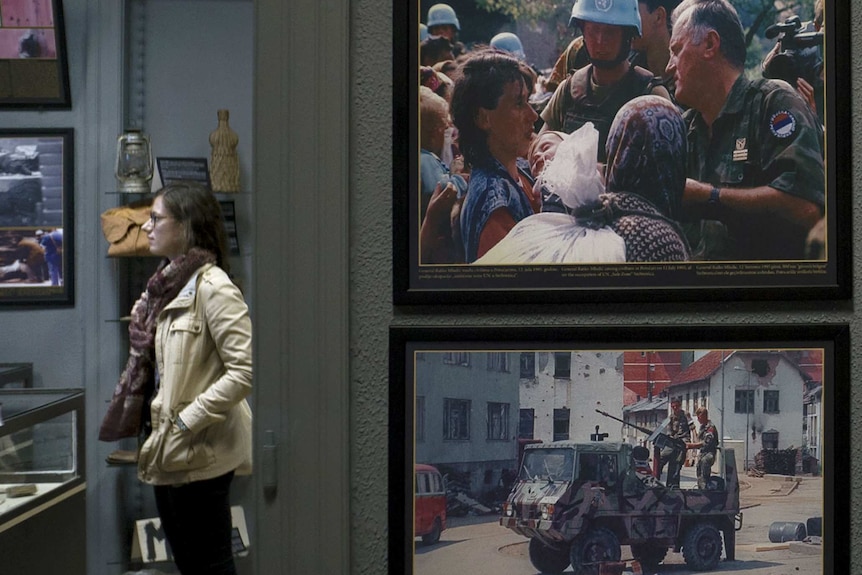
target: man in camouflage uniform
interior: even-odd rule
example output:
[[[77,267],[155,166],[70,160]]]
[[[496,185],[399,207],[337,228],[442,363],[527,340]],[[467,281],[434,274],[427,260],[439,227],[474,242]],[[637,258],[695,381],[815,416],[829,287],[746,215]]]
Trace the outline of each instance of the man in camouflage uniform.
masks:
[[[687,443],[687,448],[692,449],[700,449],[697,467],[697,480],[699,489],[706,489],[709,483],[712,465],[714,464],[718,447],[718,432],[716,426],[709,420],[707,407],[700,407],[696,410],[696,414],[699,425],[697,433],[697,442]]]
[[[680,472],[685,460],[686,451],[679,446],[669,445],[663,448],[660,453],[660,476],[667,463],[667,476],[665,484],[669,487],[680,487]],[[675,398],[670,401],[672,411],[666,434],[673,439],[678,439],[686,443],[692,438],[688,418],[681,408],[681,402],[679,398]]]
[[[576,71],[558,86],[541,115],[544,125],[540,131],[550,130],[571,133],[591,121],[599,133],[598,162],[604,163],[606,156],[605,144],[611,124],[617,112],[623,105],[637,96],[652,94],[671,100],[668,91],[650,71],[631,64],[627,58],[630,52],[632,39],[641,36],[641,22],[636,0],[575,0],[570,21],[582,30],[590,64]]]
[[[807,104],[786,82],[766,79],[748,80],[743,73],[746,53],[744,34],[736,10],[725,0],[685,0],[674,12],[668,71],[674,74],[676,101],[689,108],[683,116],[688,126],[688,177],[683,197],[683,214],[691,221],[708,220],[721,222],[727,231],[697,246],[702,237],[689,236],[695,255],[700,259],[757,260],[802,259],[806,235],[823,215],[825,188],[821,125]]]
[[[650,70],[655,76],[660,77],[668,90],[672,93],[672,78],[664,76],[668,57],[668,48],[670,33],[670,17],[674,8],[679,4],[680,0],[638,0],[638,7],[642,25],[641,36],[632,40],[632,49],[628,58],[632,66],[638,66]],[[569,74],[588,65],[590,61],[584,42],[583,36],[577,36],[569,44],[557,60],[545,86],[552,92]]]

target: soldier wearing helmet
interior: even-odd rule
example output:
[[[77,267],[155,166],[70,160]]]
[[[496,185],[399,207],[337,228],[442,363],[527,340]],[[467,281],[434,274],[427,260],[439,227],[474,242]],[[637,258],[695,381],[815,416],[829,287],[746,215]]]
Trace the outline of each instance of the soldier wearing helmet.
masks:
[[[456,14],[453,8],[447,4],[440,3],[432,6],[429,10],[426,24],[429,35],[444,36],[453,43],[457,34],[460,30],[460,24]]]
[[[641,35],[632,39],[632,49],[628,58],[632,64],[648,69],[656,76],[662,77],[665,87],[673,94],[672,78],[666,75],[666,65],[669,57],[668,52],[670,33],[670,16],[681,0],[638,0],[638,9],[641,20]],[[585,48],[583,36],[576,36],[559,57],[547,82],[548,89],[553,90],[571,73],[589,64],[589,58]]]
[[[426,25],[428,35],[439,36],[445,37],[452,43],[454,56],[457,57],[465,51],[464,45],[457,40],[457,36],[460,31],[460,22],[454,10],[450,5],[443,3],[439,3],[430,7],[428,11]]]
[[[493,37],[490,42],[490,46],[493,48],[511,53],[513,55],[523,62],[526,62],[526,56],[520,39],[516,34],[509,32],[501,32]]]
[[[610,126],[618,110],[628,101],[638,96],[651,94],[670,99],[668,91],[651,72],[641,67],[632,65],[628,60],[632,39],[641,35],[641,20],[636,0],[574,0],[570,23],[578,26],[583,33],[585,50],[591,62],[567,78],[558,86],[541,116],[545,123],[542,129],[571,133],[591,121],[599,133],[598,161],[604,164],[606,156],[605,144]]]

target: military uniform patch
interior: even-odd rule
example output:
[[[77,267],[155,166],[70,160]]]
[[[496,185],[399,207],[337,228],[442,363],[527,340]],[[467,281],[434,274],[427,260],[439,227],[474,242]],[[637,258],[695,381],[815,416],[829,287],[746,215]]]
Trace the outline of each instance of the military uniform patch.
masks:
[[[748,159],[748,150],[746,147],[746,138],[738,138],[735,143],[735,148],[732,157],[733,161],[744,161]]]
[[[776,113],[771,117],[769,126],[771,131],[776,137],[783,138],[789,137],[791,135],[795,132],[796,124],[796,120],[792,113],[785,110],[783,110]]]

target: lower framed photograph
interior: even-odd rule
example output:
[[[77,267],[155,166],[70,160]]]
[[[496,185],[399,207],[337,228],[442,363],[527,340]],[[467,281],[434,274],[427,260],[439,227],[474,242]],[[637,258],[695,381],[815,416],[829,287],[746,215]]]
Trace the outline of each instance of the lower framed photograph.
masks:
[[[849,414],[849,326],[842,324],[791,325],[510,327],[391,327],[390,332],[389,574],[396,575],[498,575],[715,572],[765,575],[774,573],[827,574],[849,572],[850,493]]]

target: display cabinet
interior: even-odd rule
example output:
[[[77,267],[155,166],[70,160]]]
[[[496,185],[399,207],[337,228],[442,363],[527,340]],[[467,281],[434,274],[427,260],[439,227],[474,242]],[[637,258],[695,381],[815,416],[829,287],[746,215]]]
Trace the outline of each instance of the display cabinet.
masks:
[[[15,388],[30,388],[33,384],[33,363],[0,363],[0,387]]]
[[[84,394],[82,389],[0,389],[0,534],[5,532],[79,493],[83,494],[86,487],[84,457]]]

